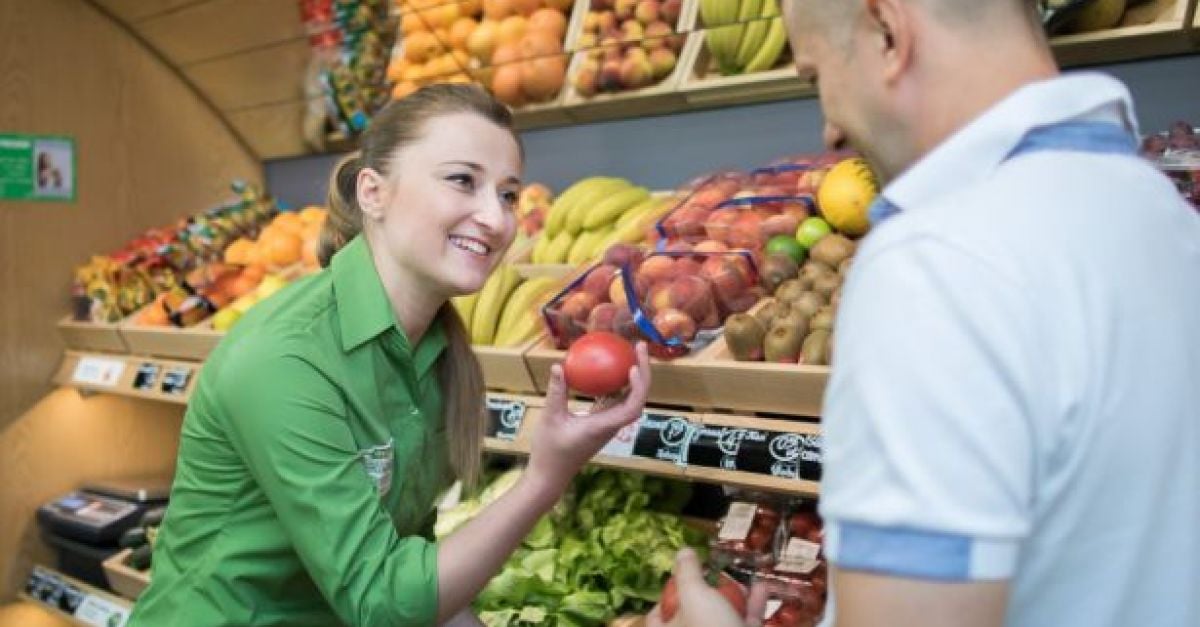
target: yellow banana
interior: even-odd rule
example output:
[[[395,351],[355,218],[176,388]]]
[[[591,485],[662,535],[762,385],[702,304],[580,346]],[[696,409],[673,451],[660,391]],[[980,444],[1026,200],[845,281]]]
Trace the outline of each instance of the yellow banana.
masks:
[[[472,344],[488,345],[493,342],[500,315],[509,296],[520,281],[520,276],[511,265],[505,264],[499,267],[488,280],[481,291],[479,300],[473,313],[471,332]]]
[[[587,230],[595,230],[613,223],[626,211],[650,197],[649,192],[645,187],[631,187],[606,198],[588,210],[584,217],[583,228]]]
[[[586,193],[582,193],[571,207],[570,212],[566,219],[565,229],[573,235],[577,235],[583,230],[586,217],[597,204],[630,186],[629,182],[622,179],[610,179],[589,187]]]
[[[640,203],[621,214],[616,223],[616,227],[619,228],[631,221],[639,217],[664,200],[653,196],[644,200]]]
[[[610,225],[609,229],[599,231],[595,242],[587,259],[596,259],[600,257],[607,251],[609,247],[618,242],[618,232],[615,225]]]
[[[575,238],[568,232],[564,230],[559,233],[549,245],[546,250],[542,263],[549,264],[562,264],[566,262],[570,250],[574,242]]]
[[[566,260],[569,265],[578,266],[589,259],[594,245],[600,235],[595,231],[583,231],[572,245],[570,249]]]
[[[746,18],[750,20],[737,50],[736,57],[736,63],[739,68],[745,68],[753,58],[763,44],[769,31],[771,20],[766,18],[772,17],[776,14],[775,7],[775,0],[745,0],[742,8],[744,12],[750,9],[758,8],[755,14]],[[757,1],[758,7],[751,7]]]
[[[544,230],[538,237],[530,254],[530,261],[535,264],[544,263],[543,259],[553,238]]]
[[[782,19],[776,16],[771,22],[767,38],[758,52],[745,68],[745,73],[764,71],[772,68],[782,52],[787,41],[785,28]]]
[[[478,292],[472,294],[456,297],[450,300],[457,311],[465,327],[469,334],[471,326],[473,313],[476,307],[480,293]]]
[[[612,177],[604,177],[596,176],[586,178],[576,182],[565,190],[553,202],[547,216],[544,231],[552,238],[556,236],[566,224],[566,219],[570,212],[570,208],[581,194],[585,193],[592,187],[604,181],[612,180]]]
[[[513,292],[505,306],[495,337],[494,345],[505,346],[524,341],[528,334],[524,329],[525,321],[531,318],[537,319],[537,308],[551,291],[558,285],[559,280],[549,277],[537,277],[525,281]]]

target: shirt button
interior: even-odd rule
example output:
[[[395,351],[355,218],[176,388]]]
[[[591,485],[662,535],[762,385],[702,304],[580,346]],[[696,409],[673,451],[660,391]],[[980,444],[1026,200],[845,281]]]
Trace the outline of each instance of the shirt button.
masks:
[[[421,414],[420,413],[419,409],[415,408],[411,408],[409,412],[411,416],[418,416]]]

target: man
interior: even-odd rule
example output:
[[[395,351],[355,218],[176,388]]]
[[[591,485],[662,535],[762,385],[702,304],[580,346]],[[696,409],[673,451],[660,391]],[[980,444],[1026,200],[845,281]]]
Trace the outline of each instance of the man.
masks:
[[[798,68],[819,85],[829,147],[851,146],[863,154],[887,183],[872,213],[874,228],[861,247],[844,291],[832,377],[825,398],[825,470],[821,503],[833,583],[826,623],[841,626],[1200,626],[1200,222],[1163,177],[1134,155],[1136,129],[1131,97],[1119,82],[1096,73],[1060,77],[1030,0],[782,0]],[[680,624],[708,627],[741,623],[703,587],[694,554],[679,558]]]

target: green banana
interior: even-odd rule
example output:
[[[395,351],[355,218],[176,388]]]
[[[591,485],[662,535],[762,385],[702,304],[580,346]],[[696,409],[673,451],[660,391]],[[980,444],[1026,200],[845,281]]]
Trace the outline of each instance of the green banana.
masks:
[[[535,264],[544,263],[543,259],[550,244],[553,240],[544,229],[538,237],[530,254],[530,261]]]
[[[578,237],[572,245],[567,256],[566,263],[576,267],[589,259],[592,249],[600,234],[600,231],[584,231]]]
[[[489,345],[493,342],[500,316],[507,299],[520,282],[520,276],[510,264],[503,264],[493,272],[482,289],[472,317],[471,332],[472,344]]]
[[[643,187],[631,187],[608,197],[591,207],[584,213],[583,226],[584,230],[595,230],[606,225],[610,225],[618,219],[622,213],[649,198],[649,191]]]
[[[548,212],[544,229],[552,240],[566,224],[566,219],[570,212],[570,208],[579,196],[585,193],[592,187],[604,181],[614,180],[610,177],[594,176],[579,180],[562,192],[555,200]]]
[[[635,220],[645,213],[651,210],[660,203],[664,202],[664,199],[652,196],[644,200],[640,203],[632,208],[622,213],[616,222],[616,226],[619,228],[630,222]]]
[[[736,63],[739,68],[745,68],[753,58],[763,44],[769,31],[771,20],[769,19],[777,14],[775,0],[763,0],[760,4],[759,13],[750,18],[752,21],[748,26],[738,49]],[[747,0],[747,4],[751,3]]]
[[[744,70],[747,73],[769,70],[775,65],[787,42],[786,30],[782,18],[776,17],[771,22],[769,31],[766,39],[762,46]]]

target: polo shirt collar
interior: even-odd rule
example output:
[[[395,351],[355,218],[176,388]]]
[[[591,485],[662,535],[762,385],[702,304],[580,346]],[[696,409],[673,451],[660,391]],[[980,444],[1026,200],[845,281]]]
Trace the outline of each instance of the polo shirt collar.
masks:
[[[1024,86],[995,105],[933,149],[887,186],[882,195],[903,210],[918,210],[950,192],[981,181],[1006,159],[1030,130],[1071,120],[1083,119],[1121,124],[1136,136],[1137,130],[1132,100],[1126,87],[1114,78],[1098,73],[1074,73]]]
[[[435,319],[414,351],[402,327],[397,321],[377,270],[365,237],[359,234],[334,255],[331,261],[332,280],[338,312],[343,350],[348,352],[392,329],[396,332],[393,337],[384,339],[411,356],[418,375],[424,375],[434,364],[447,343],[445,333],[440,322]]]

